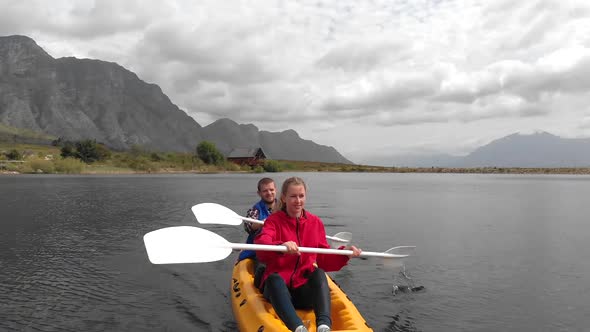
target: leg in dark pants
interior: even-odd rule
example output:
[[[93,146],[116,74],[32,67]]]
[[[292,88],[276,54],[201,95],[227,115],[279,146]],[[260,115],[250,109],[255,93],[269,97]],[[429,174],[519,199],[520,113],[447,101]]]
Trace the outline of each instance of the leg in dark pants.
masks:
[[[302,320],[297,315],[291,299],[291,295],[284,281],[280,275],[276,273],[273,273],[264,281],[264,296],[272,305],[276,313],[291,331],[294,331],[299,325],[303,325]]]
[[[261,289],[261,279],[264,273],[266,268],[266,264],[259,262],[256,258],[254,266],[254,286],[259,289]]]
[[[330,292],[325,272],[321,269],[317,268],[310,275],[306,284],[292,291],[293,301],[296,308],[306,308],[313,307],[316,318],[316,326],[323,324],[331,327],[332,323],[330,314],[331,312],[331,305]]]

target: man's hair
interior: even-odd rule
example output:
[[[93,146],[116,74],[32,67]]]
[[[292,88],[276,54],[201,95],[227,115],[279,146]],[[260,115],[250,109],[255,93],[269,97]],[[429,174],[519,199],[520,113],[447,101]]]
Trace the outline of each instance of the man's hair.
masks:
[[[258,189],[258,191],[260,191],[262,186],[265,185],[272,183],[274,183],[274,180],[271,178],[266,177],[259,180],[257,187]]]

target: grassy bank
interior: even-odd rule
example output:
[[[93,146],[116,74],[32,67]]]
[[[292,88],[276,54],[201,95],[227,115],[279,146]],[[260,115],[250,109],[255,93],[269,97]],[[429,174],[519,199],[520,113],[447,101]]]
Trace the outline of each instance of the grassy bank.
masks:
[[[0,142],[0,172],[15,174],[29,174],[33,173],[52,174],[123,174],[146,173],[212,173],[235,172],[263,172],[262,167],[254,168],[247,166],[241,166],[228,162],[217,165],[207,165],[193,154],[174,152],[155,152],[136,150],[121,152],[112,152],[107,159],[87,164],[75,158],[61,158],[60,153],[60,148],[50,145],[30,144],[21,144],[9,142]],[[590,174],[590,168],[507,168],[493,167],[471,168],[443,168],[439,167],[423,168],[401,167],[385,167],[365,165],[355,165],[335,163],[277,160],[278,171],[319,172],[370,172],[393,173],[469,173],[492,174]],[[22,157],[18,160],[9,160],[5,155],[15,149]]]
[[[191,153],[168,152],[164,153],[138,150],[119,152],[111,152],[108,158],[90,163],[85,163],[75,158],[62,158],[60,148],[49,145],[19,144],[0,142],[0,171],[7,173],[83,174],[145,173],[199,172],[197,173],[253,171],[248,168],[244,168],[234,164],[225,162],[221,165],[207,165]],[[16,151],[19,156],[18,160],[8,160],[6,155],[12,151]]]
[[[495,167],[454,168],[438,167],[388,167],[364,165],[356,165],[300,161],[279,161],[283,167],[283,170],[324,172],[355,172],[410,173],[468,173],[491,174],[590,174],[590,168],[517,168]]]

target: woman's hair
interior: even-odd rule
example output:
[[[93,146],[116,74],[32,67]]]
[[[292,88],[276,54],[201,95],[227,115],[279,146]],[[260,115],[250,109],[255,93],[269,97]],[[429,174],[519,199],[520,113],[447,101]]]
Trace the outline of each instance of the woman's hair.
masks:
[[[286,212],[286,204],[283,200],[283,198],[286,194],[289,188],[289,186],[294,185],[302,185],[307,192],[307,188],[305,183],[304,180],[298,177],[293,177],[286,179],[283,183],[281,189],[281,193],[279,201],[279,210],[282,210]]]

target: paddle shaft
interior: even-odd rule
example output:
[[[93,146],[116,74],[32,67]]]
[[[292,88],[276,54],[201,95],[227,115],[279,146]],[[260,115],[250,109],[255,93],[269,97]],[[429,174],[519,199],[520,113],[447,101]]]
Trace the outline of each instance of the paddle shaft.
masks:
[[[264,251],[287,252],[287,247],[280,245],[269,245],[253,244],[231,243],[227,242],[226,247],[231,248],[235,250],[247,250]],[[299,251],[303,253],[333,254],[342,255],[350,255],[354,254],[352,250],[343,250],[323,248],[303,247],[298,247]],[[381,252],[368,252],[362,251],[360,257],[374,257],[397,258],[403,258],[408,256],[406,255],[400,255],[392,254]]]
[[[190,226],[177,226],[159,229],[148,233],[144,235],[144,242],[150,261],[155,264],[200,263],[218,261],[227,258],[234,249],[238,250],[242,249],[258,251],[288,252],[287,246],[281,245],[271,245],[231,243],[219,235],[208,230]],[[379,257],[391,262],[398,261],[400,262],[409,255],[390,253],[393,248],[385,252],[362,252],[360,256]],[[304,247],[298,247],[299,251],[305,253],[335,254],[352,256],[354,251],[322,248]]]

